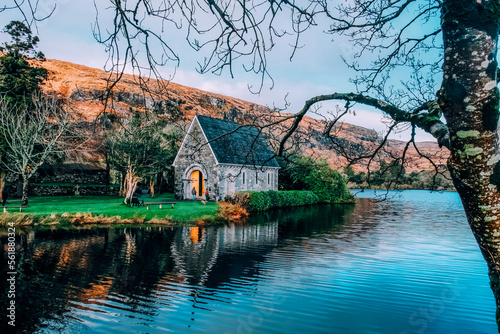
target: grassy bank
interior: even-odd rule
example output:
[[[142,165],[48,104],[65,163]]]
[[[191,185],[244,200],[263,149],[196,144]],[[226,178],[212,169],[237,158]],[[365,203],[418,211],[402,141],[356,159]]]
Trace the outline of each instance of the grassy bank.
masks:
[[[17,208],[7,208],[8,212],[0,214],[0,225],[4,227],[8,223],[13,221],[21,225],[42,225],[98,223],[142,223],[146,222],[157,223],[173,223],[188,222],[203,219],[209,219],[214,217],[217,209],[217,203],[209,202],[205,205],[198,201],[178,201],[173,210],[169,205],[165,205],[160,210],[158,205],[150,206],[149,210],[144,207],[130,207],[123,204],[123,198],[115,196],[47,196],[45,197],[30,197],[29,206],[20,213]],[[151,202],[165,200],[174,200],[171,194],[163,194],[157,197],[145,200]],[[20,199],[9,199],[7,205],[17,206],[21,205]]]

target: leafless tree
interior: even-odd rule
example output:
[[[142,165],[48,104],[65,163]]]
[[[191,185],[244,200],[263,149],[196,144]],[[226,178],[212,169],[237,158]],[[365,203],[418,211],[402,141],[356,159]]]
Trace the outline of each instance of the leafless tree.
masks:
[[[47,98],[40,96],[32,97],[33,107],[24,104],[20,105],[11,103],[5,98],[0,98],[0,135],[2,142],[0,149],[2,156],[2,167],[6,170],[21,176],[23,184],[22,205],[28,205],[28,182],[41,165],[53,158],[64,155],[71,149],[78,149],[70,146],[75,145],[74,138],[74,133],[69,132],[71,123],[69,114],[61,109],[58,101],[55,97]]]

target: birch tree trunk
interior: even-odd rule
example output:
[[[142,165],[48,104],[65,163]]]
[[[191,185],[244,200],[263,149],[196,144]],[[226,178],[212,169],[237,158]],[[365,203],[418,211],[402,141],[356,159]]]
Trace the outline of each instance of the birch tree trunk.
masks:
[[[121,172],[120,186],[119,195],[120,196],[125,196],[126,194],[126,173]]]
[[[488,265],[491,287],[495,295],[497,311],[496,319],[500,329],[500,287],[499,283],[500,271],[499,267],[500,251],[500,161],[498,128],[499,112],[499,91],[497,87],[497,51],[499,28],[500,1],[450,1],[444,1],[442,13],[442,24],[444,43],[443,83],[438,95],[439,103],[449,126],[451,150],[448,164],[454,183],[462,201],[470,227]]]
[[[22,201],[21,205],[23,206],[27,206],[28,204],[28,193],[29,177],[26,173],[30,173],[26,171],[22,173],[22,182],[23,180],[22,189]]]
[[[124,203],[127,204],[131,203],[131,200],[136,189],[137,185],[140,180],[140,179],[136,174],[130,167],[127,171],[125,178],[125,182],[126,186],[125,190],[126,194],[125,196]]]
[[[5,185],[6,173],[5,171],[1,171],[0,174],[0,202],[4,201],[3,200],[3,195],[2,195]]]
[[[153,177],[149,180],[150,196],[153,197],[155,196],[155,182]]]

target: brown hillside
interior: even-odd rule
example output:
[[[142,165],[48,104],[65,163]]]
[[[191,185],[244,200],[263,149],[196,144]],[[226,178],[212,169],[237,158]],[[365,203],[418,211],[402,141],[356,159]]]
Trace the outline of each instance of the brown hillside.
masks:
[[[179,122],[188,122],[197,114],[229,119],[244,123],[264,124],[270,117],[286,117],[286,114],[278,114],[263,106],[233,98],[188,87],[171,82],[159,82],[155,80],[144,81],[141,85],[135,77],[126,74],[113,89],[113,93],[107,101],[107,111],[111,111],[119,117],[126,117],[130,108],[155,112],[160,116]],[[46,91],[56,92],[59,97],[67,100],[72,109],[80,113],[87,123],[93,122],[104,110],[104,99],[109,75],[105,71],[67,62],[55,60],[48,60],[41,62],[37,61],[38,65],[46,68],[50,74],[44,87]],[[329,141],[322,135],[325,125],[322,121],[306,116],[302,122],[299,133],[300,149],[307,154],[313,154],[327,159],[333,167],[342,167],[346,161],[332,150]],[[379,139],[376,131],[346,123],[339,123],[334,130],[337,142],[348,147],[361,150],[365,148],[374,147]],[[448,154],[445,149],[441,150],[435,142],[418,143],[419,151],[431,157],[438,164],[444,164]],[[407,171],[431,169],[432,165],[428,160],[420,158],[412,146],[408,151],[407,156],[411,164],[407,167]],[[274,127],[269,134],[272,137],[281,137],[286,128],[291,125],[291,119],[280,126]],[[391,140],[390,145],[392,152],[401,153],[407,143],[401,141]],[[97,148],[82,159],[101,160],[102,156]],[[390,159],[391,152],[387,152],[386,159]],[[355,169],[360,170],[366,168],[361,165]],[[147,87],[146,94],[142,87]],[[93,143],[98,146],[98,140]]]
[[[131,75],[125,74],[114,88],[113,99],[109,101],[108,107],[113,107],[115,112],[121,113],[128,112],[129,107],[142,109],[146,107],[150,109],[161,108],[166,104],[179,105],[180,112],[190,120],[195,114],[212,114],[233,108],[239,110],[257,110],[264,113],[267,108],[245,101],[180,85],[172,82],[164,82],[165,87],[159,87],[156,80],[148,80],[147,85],[149,92],[145,93],[137,80]],[[109,74],[102,70],[62,61],[52,59],[37,63],[46,68],[50,72],[45,87],[45,91],[54,91],[62,98],[66,99],[89,120],[95,119],[103,110],[102,97],[106,90]]]

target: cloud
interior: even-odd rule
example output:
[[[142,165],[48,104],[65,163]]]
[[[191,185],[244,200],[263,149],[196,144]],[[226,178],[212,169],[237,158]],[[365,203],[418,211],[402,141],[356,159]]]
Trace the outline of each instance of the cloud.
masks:
[[[342,62],[340,55],[348,59],[352,58],[354,50],[351,43],[344,37],[336,37],[335,41],[325,43],[329,38],[319,29],[311,29],[305,33],[292,61],[289,60],[292,51],[286,39],[278,40],[273,52],[268,55],[268,69],[273,79],[266,78],[262,89],[259,94],[253,94],[249,89],[250,85],[255,92],[261,84],[260,77],[243,70],[241,64],[234,64],[235,80],[226,73],[221,77],[209,73],[202,75],[195,71],[196,62],[204,54],[195,52],[187,46],[181,35],[171,35],[173,44],[181,54],[181,67],[177,69],[168,68],[160,69],[167,80],[175,73],[173,81],[184,85],[249,101],[270,107],[285,108],[285,98],[288,105],[285,111],[292,113],[299,112],[307,100],[315,96],[337,92],[347,92],[354,91],[354,87],[349,82],[349,78],[353,75]],[[41,40],[39,49],[49,58],[54,58],[103,69],[107,58],[104,47],[96,42],[92,33],[91,25],[95,20],[95,10],[92,2],[84,1],[76,2],[68,0],[43,0],[43,10],[50,11],[55,3],[56,8],[51,17],[39,24],[38,34]],[[344,121],[382,132],[386,129],[380,112],[357,105],[357,116],[349,115]],[[5,23],[16,18],[17,11],[9,11],[0,14]],[[103,10],[99,14],[103,24],[109,23],[112,12]],[[410,135],[409,131],[393,135],[394,139],[408,139]],[[334,110],[335,103],[323,103],[321,111]],[[419,140],[433,140],[431,136],[421,131],[417,134]],[[5,38],[5,34],[0,34],[0,41]]]
[[[247,83],[242,81],[209,75],[202,75],[196,72],[192,71],[177,70],[176,74],[173,81],[177,83],[211,92],[233,97],[256,103],[270,107],[284,107],[286,99],[289,106],[284,112],[295,113],[301,110],[308,99],[318,95],[332,93],[334,89],[325,85],[318,85],[308,82],[292,82],[280,79],[280,82],[271,90],[267,88],[263,89],[260,94],[253,94],[249,91]],[[360,105],[357,105],[354,109],[357,113],[344,116],[343,121],[370,129],[372,129],[380,133],[385,133],[388,128],[383,113],[374,109]],[[325,102],[317,105],[321,114],[327,115],[328,111],[334,111],[338,103],[332,102]],[[389,138],[400,140],[409,140],[411,137],[411,129],[396,132]],[[417,141],[436,141],[431,135],[421,130],[417,129],[416,136]],[[319,118],[310,112],[309,116]]]

